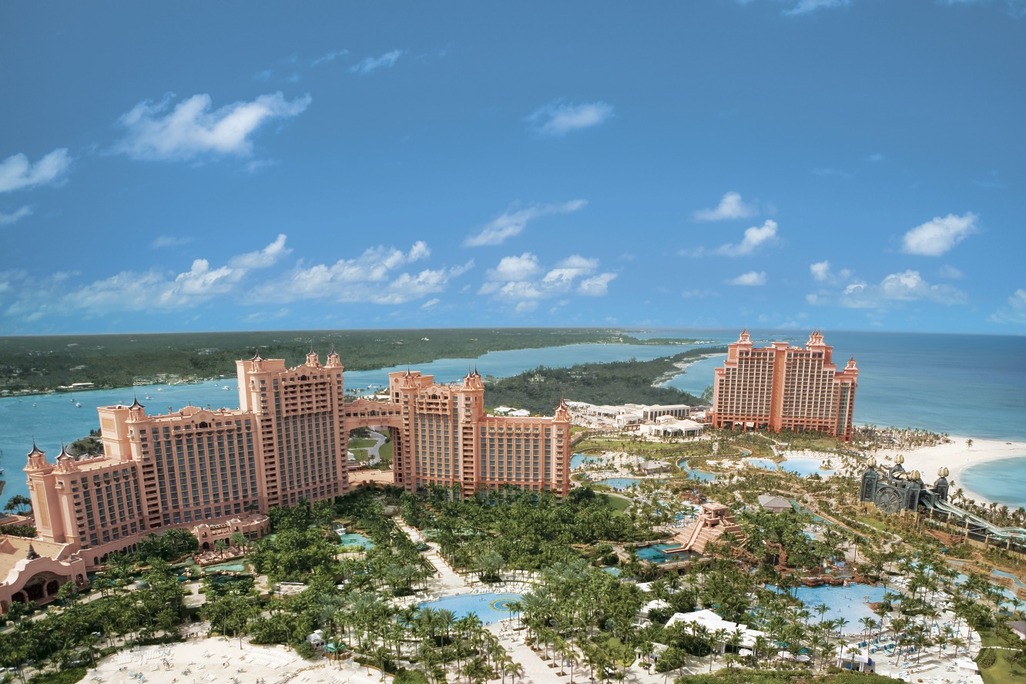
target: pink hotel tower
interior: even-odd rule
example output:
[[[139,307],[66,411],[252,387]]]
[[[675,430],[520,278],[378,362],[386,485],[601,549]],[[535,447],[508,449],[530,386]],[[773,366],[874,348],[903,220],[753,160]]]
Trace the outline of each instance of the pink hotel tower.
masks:
[[[755,348],[748,332],[744,329],[736,342],[729,345],[727,358],[722,367],[714,370],[713,401],[710,420],[715,428],[767,429],[776,433],[782,430],[823,432],[848,441],[852,439],[854,402],[859,370],[851,358],[842,370],[838,370],[832,359],[833,348],[825,344],[822,334],[816,331],[811,334],[804,348],[790,346],[785,342],[773,342],[770,347]]]
[[[563,402],[552,417],[496,417],[485,413],[483,380],[475,370],[453,385],[434,384],[433,377],[410,371],[389,374],[389,398],[344,400],[343,364],[335,351],[323,363],[311,352],[302,365],[287,369],[283,360],[257,357],[236,362],[240,408],[211,410],[189,406],[170,414],[148,415],[141,404],[98,407],[103,454],[76,459],[63,450],[52,463],[34,446],[25,466],[38,536],[31,540],[0,537],[0,614],[14,600],[50,601],[63,581],[84,581],[84,572],[102,564],[107,554],[129,548],[146,535],[171,527],[191,529],[205,549],[239,531],[252,539],[268,531],[267,511],[272,507],[330,499],[348,492],[347,453],[349,431],[360,426],[387,428],[392,436],[394,482],[411,492],[438,484],[465,497],[508,485],[562,495],[570,491],[570,412]]]

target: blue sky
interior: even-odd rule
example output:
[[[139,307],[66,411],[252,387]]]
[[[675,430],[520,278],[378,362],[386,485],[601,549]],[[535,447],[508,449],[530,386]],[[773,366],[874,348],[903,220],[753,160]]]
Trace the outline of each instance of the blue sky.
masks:
[[[601,326],[906,330],[1023,334],[1026,330],[1026,0],[707,0],[700,2],[305,2],[8,2],[0,12],[0,334],[417,327]]]

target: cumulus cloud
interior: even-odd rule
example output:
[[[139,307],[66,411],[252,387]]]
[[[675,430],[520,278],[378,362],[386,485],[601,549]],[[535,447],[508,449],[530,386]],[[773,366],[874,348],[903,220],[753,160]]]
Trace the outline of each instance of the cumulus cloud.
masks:
[[[820,262],[817,262],[810,265],[810,271],[814,279],[818,281],[824,281],[829,277],[830,267],[829,261],[824,261]]]
[[[0,226],[12,224],[34,213],[31,207],[26,205],[9,214],[0,211]]]
[[[761,246],[770,243],[776,239],[778,226],[776,222],[770,219],[765,221],[762,226],[754,226],[746,229],[742,241],[737,244],[724,244],[716,249],[714,253],[725,256],[743,256],[751,254]]]
[[[252,153],[252,135],[264,124],[272,120],[292,118],[303,112],[312,101],[309,95],[288,101],[281,92],[263,95],[250,102],[236,102],[211,112],[211,97],[206,94],[197,94],[181,102],[169,111],[171,95],[156,103],[146,101],[139,103],[118,121],[129,132],[116,149],[135,159],[154,160],[188,160],[204,155],[231,155],[246,156]]]
[[[473,266],[473,260],[459,266],[439,269],[426,269],[413,273],[401,269],[430,257],[430,249],[424,241],[416,241],[407,252],[393,247],[378,246],[367,249],[358,257],[339,260],[332,264],[299,265],[283,278],[258,288],[255,294],[258,299],[283,302],[321,298],[350,303],[400,304],[443,291],[451,280],[463,274]]]
[[[806,297],[810,303],[826,305],[835,304],[849,308],[868,309],[885,309],[911,302],[924,301],[948,305],[966,302],[966,294],[951,285],[930,283],[917,271],[912,269],[885,275],[879,283],[873,284],[859,278],[850,277],[844,282],[835,289],[825,289]]]
[[[697,221],[716,221],[752,217],[758,212],[753,205],[744,203],[740,194],[729,190],[721,199],[717,207],[709,209],[703,209],[693,212],[693,218]]]
[[[376,57],[367,57],[351,67],[350,72],[362,75],[366,75],[383,68],[389,68],[393,66],[403,54],[403,50],[393,50]]]
[[[534,131],[543,135],[554,136],[561,136],[567,133],[599,125],[610,119],[613,115],[613,107],[607,103],[600,101],[588,103],[573,104],[557,100],[541,107],[526,117],[526,121]]]
[[[66,148],[59,148],[48,154],[34,164],[30,163],[27,157],[21,153],[10,156],[0,163],[0,192],[8,192],[59,182],[70,166],[71,161]]]
[[[153,310],[170,311],[186,309],[208,301],[216,297],[236,292],[252,270],[269,267],[288,250],[283,249],[285,237],[281,235],[264,250],[234,257],[223,266],[212,266],[209,260],[204,258],[194,259],[188,270],[172,275],[157,269],[144,272],[125,271],[71,292],[62,297],[58,305],[61,310],[74,310],[88,314],[109,311],[148,311]],[[265,255],[259,259],[252,255]],[[267,255],[276,255],[273,259]]]
[[[1026,289],[1018,288],[1012,295],[1008,297],[1006,306],[992,314],[989,318],[992,322],[1001,323],[1026,324]]]
[[[532,310],[539,300],[548,299],[574,294],[585,296],[602,296],[607,294],[609,285],[618,275],[610,272],[599,272],[599,260],[578,255],[572,255],[562,260],[547,270],[542,267],[537,256],[528,252],[515,256],[508,256],[501,259],[496,267],[486,272],[486,280],[479,289],[478,293],[514,304],[518,311]]]
[[[762,286],[766,284],[767,280],[766,273],[761,271],[751,271],[740,275],[728,281],[729,284],[739,286]]]
[[[487,224],[477,233],[466,238],[463,244],[468,247],[490,246],[499,245],[507,240],[520,234],[530,221],[546,216],[573,213],[587,206],[587,200],[579,199],[558,204],[550,204],[534,205],[521,209],[505,212]]]
[[[969,212],[960,216],[952,214],[942,217],[937,217],[910,230],[903,236],[903,251],[910,254],[929,256],[941,256],[978,229],[976,214]]]

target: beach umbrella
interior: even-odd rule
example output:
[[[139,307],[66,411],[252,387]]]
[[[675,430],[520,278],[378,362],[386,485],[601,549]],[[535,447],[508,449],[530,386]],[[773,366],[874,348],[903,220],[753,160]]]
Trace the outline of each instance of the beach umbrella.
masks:
[[[794,659],[794,655],[788,651],[779,651],[778,654],[778,658],[785,660],[789,660]]]
[[[809,655],[808,655],[803,654],[796,657],[796,661],[799,662],[809,662],[811,659]]]

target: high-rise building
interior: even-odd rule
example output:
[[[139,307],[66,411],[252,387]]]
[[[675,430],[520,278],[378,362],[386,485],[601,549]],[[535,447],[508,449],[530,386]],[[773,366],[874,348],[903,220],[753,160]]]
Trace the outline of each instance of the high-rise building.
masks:
[[[236,362],[240,409],[204,409],[192,406],[164,415],[148,415],[140,402],[98,408],[103,454],[75,459],[63,449],[53,464],[34,446],[25,466],[39,540],[56,545],[63,557],[79,555],[90,569],[102,563],[107,554],[129,548],[146,535],[172,526],[192,529],[206,549],[238,532],[252,538],[267,532],[266,512],[273,507],[334,498],[348,490],[347,451],[349,431],[362,426],[389,430],[394,448],[393,481],[412,492],[438,485],[467,496],[508,486],[565,494],[570,489],[570,414],[564,402],[551,417],[497,417],[485,413],[483,380],[476,371],[457,383],[444,386],[417,372],[391,373],[387,400],[345,399],[342,362],[333,351],[323,366],[314,352],[299,366],[287,369],[283,360],[257,357]]]
[[[394,425],[393,468],[395,482],[412,491],[433,486],[457,487],[463,497],[470,496],[480,490],[496,490],[506,485],[536,491],[549,490],[562,495],[569,491],[570,429],[570,413],[564,401],[556,410],[554,417],[504,417],[488,415],[484,408],[484,383],[477,371],[466,374],[462,382],[450,386],[434,384],[433,377],[407,371],[389,374],[390,402],[400,409],[401,421]]]
[[[713,401],[710,420],[714,427],[733,429],[812,431],[826,433],[850,442],[853,430],[853,411],[858,378],[858,369],[853,358],[839,371],[832,359],[833,348],[824,343],[823,335],[817,331],[811,334],[804,348],[790,346],[785,342],[775,342],[767,347],[755,348],[748,332],[743,330],[737,342],[728,345],[728,356],[722,367],[714,370]]]

